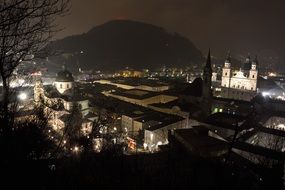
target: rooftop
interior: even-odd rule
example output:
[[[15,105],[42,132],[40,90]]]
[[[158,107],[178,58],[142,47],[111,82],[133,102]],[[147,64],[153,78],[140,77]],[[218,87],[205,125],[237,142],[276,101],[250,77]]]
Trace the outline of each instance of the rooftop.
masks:
[[[63,70],[62,70],[57,73],[55,81],[58,82],[73,82],[74,80],[73,75],[72,77],[72,73],[65,69],[65,68],[64,66]]]
[[[133,78],[132,77],[128,78],[115,78],[110,81],[114,83],[129,85],[132,86],[139,86],[143,85],[153,87],[168,86],[168,84],[166,83],[155,80],[153,80],[145,78],[135,78],[137,77]]]
[[[68,90],[62,94],[60,94],[56,88],[52,85],[44,85],[44,91],[46,96],[50,98],[61,98],[65,100],[66,101],[80,101],[85,100],[87,99],[81,91],[75,88],[73,89]]]
[[[128,98],[141,100],[144,99],[156,96],[163,94],[159,92],[152,92],[141,90],[130,90],[120,91],[116,90],[116,91],[112,93],[112,94],[120,96],[123,96]]]
[[[204,132],[208,130],[203,127],[204,126],[196,126],[196,127],[188,129],[182,129],[174,130],[174,135],[175,139],[183,145],[186,149],[195,154],[202,157],[215,157],[220,156],[226,153],[227,153],[228,146],[227,142],[208,136],[208,134]],[[204,129],[206,130],[201,130]]]
[[[188,84],[187,84],[186,88],[181,91],[181,94],[189,96],[200,97],[202,96],[203,82],[204,81],[200,78],[196,78],[192,83]]]
[[[148,126],[144,129],[150,131],[154,131],[158,129],[162,128],[171,124],[177,123],[178,122],[184,120],[184,118],[177,116],[168,114],[160,113],[157,113],[159,112],[153,114],[144,116],[137,119],[135,120],[141,122],[147,125]]]
[[[206,123],[220,127],[230,129],[235,130],[236,125],[240,126],[242,122],[243,123],[244,123],[246,119],[246,117],[239,115],[230,114],[226,113],[219,112],[211,115],[206,119],[205,123]]]

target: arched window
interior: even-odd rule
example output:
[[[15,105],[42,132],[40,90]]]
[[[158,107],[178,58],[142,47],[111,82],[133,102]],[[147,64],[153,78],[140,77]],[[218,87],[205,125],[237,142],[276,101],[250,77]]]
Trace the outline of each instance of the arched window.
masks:
[[[227,76],[227,72],[226,71],[225,76]]]
[[[255,78],[255,75],[252,75],[252,78]]]
[[[62,89],[62,84],[60,84],[60,89]]]

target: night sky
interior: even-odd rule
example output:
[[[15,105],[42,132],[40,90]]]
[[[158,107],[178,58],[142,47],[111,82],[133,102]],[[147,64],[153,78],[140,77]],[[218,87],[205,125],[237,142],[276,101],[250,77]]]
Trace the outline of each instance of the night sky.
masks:
[[[59,33],[57,38],[61,38],[69,35],[78,34],[86,32],[93,27],[115,19],[127,19],[145,22],[162,27],[171,32],[177,32],[187,37],[200,49],[206,54],[207,49],[211,46],[214,56],[224,57],[228,48],[239,58],[246,56],[249,51],[252,54],[258,54],[260,58],[263,62],[270,62],[277,63],[280,67],[285,61],[285,21],[285,0],[72,0],[72,9],[70,15],[64,18],[60,19],[60,26],[65,27],[65,30]]]

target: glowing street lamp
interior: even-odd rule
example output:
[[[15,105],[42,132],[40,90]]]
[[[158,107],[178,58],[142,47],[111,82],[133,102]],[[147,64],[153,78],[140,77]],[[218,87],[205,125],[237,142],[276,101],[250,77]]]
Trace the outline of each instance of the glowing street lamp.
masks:
[[[270,93],[268,92],[262,92],[263,97],[271,96],[270,95]]]
[[[74,150],[75,153],[78,153],[79,151],[79,147],[77,146],[75,146],[73,150]]]
[[[145,150],[146,150],[148,146],[147,143],[143,143],[143,146]]]
[[[18,97],[19,99],[23,101],[27,99],[27,97],[28,97],[26,93],[23,92],[19,94]]]

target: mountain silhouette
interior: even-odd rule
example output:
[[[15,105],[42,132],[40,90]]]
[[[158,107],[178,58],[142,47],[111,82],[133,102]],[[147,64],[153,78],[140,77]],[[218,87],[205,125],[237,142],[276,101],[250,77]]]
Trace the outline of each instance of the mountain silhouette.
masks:
[[[153,25],[135,21],[123,20],[115,20],[95,27],[88,32],[80,35],[70,36],[63,39],[52,42],[51,47],[56,51],[60,52],[60,56],[54,57],[51,59],[58,64],[62,64],[63,61],[71,67],[80,67],[84,69],[93,69],[112,70],[121,69],[127,67],[135,69],[145,69],[143,68],[157,69],[164,66],[169,67],[182,67],[193,64],[202,65],[204,61],[204,58],[202,54],[193,44],[190,40],[176,33],[172,33],[168,32],[162,28]]]

